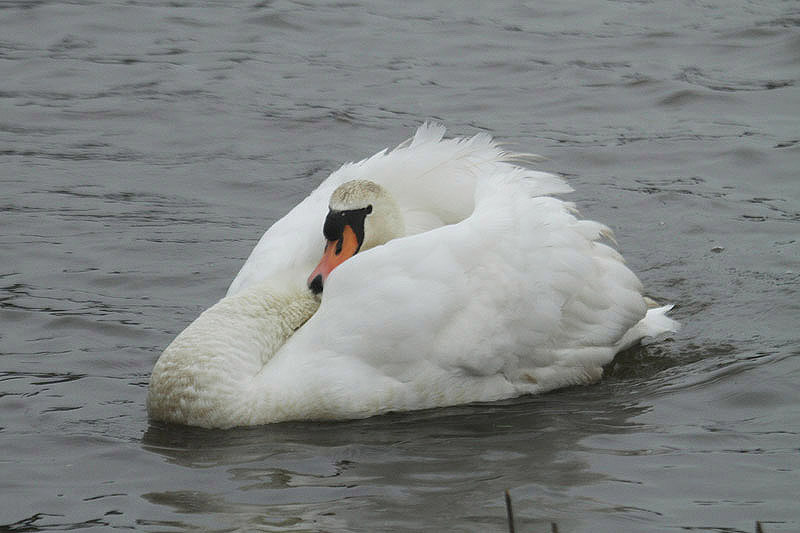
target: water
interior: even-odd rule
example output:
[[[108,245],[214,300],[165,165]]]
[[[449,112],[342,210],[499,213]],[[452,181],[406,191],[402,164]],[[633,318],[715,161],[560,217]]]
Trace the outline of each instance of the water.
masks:
[[[116,528],[149,531],[507,531],[502,491],[510,489],[519,532],[547,531],[554,520],[563,532],[670,531],[753,531],[757,519],[767,532],[800,530],[800,386],[800,242],[800,10],[794,1],[557,2],[354,2],[85,2],[13,1],[0,4],[0,527],[1,531]],[[630,265],[643,279],[652,297],[676,304],[682,331],[619,356],[601,384],[509,401],[335,423],[299,423],[226,431],[207,431],[149,423],[144,407],[149,371],[163,347],[200,312],[220,298],[261,233],[339,165],[404,140],[425,119],[443,120],[455,136],[488,130],[514,150],[535,151],[549,158],[540,167],[567,175],[583,214],[610,224]]]

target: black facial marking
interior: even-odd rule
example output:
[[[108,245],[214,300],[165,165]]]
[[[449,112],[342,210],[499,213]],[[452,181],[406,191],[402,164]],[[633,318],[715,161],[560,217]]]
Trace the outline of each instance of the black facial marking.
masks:
[[[360,249],[364,239],[364,225],[366,216],[372,212],[372,205],[368,205],[366,208],[341,211],[330,209],[325,221],[323,228],[323,234],[327,240],[337,242],[336,253],[338,256],[342,249],[344,227],[349,225],[357,237],[358,245],[356,252]]]
[[[322,275],[318,274],[314,278],[309,285],[310,290],[315,294],[321,293],[323,289]]]

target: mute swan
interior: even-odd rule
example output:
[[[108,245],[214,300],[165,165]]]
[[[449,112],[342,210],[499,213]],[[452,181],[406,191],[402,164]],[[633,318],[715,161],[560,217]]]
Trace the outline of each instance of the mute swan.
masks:
[[[152,419],[219,428],[284,421],[359,418],[391,411],[411,410],[502,399],[598,380],[616,353],[646,336],[676,330],[679,325],[665,315],[671,306],[651,308],[639,282],[616,251],[600,240],[613,237],[606,225],[576,218],[574,205],[551,196],[573,190],[557,176],[520,167],[484,133],[467,139],[444,140],[444,127],[426,124],[407,142],[357,163],[345,164],[264,234],[221,301],[204,312],[167,347],[152,370],[147,406]]]

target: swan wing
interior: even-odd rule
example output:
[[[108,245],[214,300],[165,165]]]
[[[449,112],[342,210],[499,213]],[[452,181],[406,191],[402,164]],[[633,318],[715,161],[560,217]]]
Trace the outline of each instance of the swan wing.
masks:
[[[547,196],[532,196],[530,188],[520,176],[505,173],[484,178],[476,188],[473,213],[462,221],[388,243],[356,255],[332,272],[326,283],[321,306],[315,315],[285,344],[265,371],[265,382],[303,383],[297,394],[297,402],[313,402],[316,418],[365,416],[391,410],[415,409],[498,399],[598,379],[627,331],[645,317],[646,306],[638,279],[623,263],[619,254],[600,240],[609,230],[596,222],[577,220],[569,203]]]
[[[476,188],[487,176],[500,175],[518,184],[527,195],[560,194],[573,190],[557,176],[516,166],[511,162],[524,156],[504,152],[488,134],[479,134],[469,138],[444,139],[445,127],[429,123],[420,127],[413,137],[391,150],[383,150],[359,162],[345,164],[326,179],[310,195],[270,228],[261,238],[230,286],[227,295],[232,295],[254,284],[271,277],[293,277],[303,283],[318,261],[324,246],[322,230],[331,194],[342,183],[353,180],[371,180],[386,188],[401,208],[407,235],[413,235],[463,220],[473,212]]]

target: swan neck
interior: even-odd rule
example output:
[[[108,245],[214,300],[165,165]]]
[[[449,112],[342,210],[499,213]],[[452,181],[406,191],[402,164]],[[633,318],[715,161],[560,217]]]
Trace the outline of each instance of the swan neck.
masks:
[[[269,422],[255,419],[266,411],[261,400],[268,402],[274,391],[266,390],[255,390],[258,386],[257,377],[288,338],[312,316],[319,306],[319,302],[306,287],[289,287],[266,282],[244,290],[232,296],[224,298],[203,313],[173,340],[161,355],[152,372],[148,398],[148,411],[153,419],[207,427],[227,427]]]

